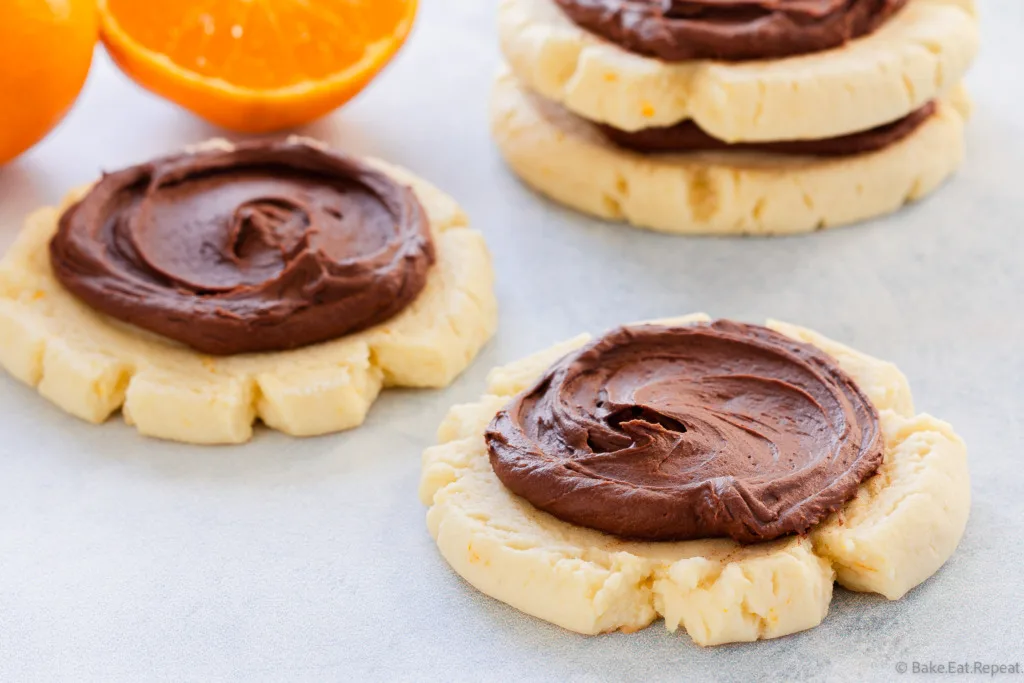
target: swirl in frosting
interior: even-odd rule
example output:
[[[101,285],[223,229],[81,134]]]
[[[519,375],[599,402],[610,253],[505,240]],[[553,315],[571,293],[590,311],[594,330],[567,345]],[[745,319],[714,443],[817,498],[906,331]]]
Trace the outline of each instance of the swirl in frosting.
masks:
[[[908,0],[555,0],[569,18],[582,27],[633,52],[672,62],[699,59],[714,59],[734,61],[776,58],[827,50],[874,31],[905,4]]]
[[[360,160],[297,142],[258,143],[170,156],[105,175],[89,193],[62,215],[50,248],[53,272],[66,289],[98,312],[180,342],[200,352],[219,355],[285,350],[334,339],[372,326],[397,314],[422,291],[435,256],[428,219],[413,192]]]
[[[494,418],[485,435],[492,467],[505,486],[537,507],[565,521],[624,537],[658,541],[729,537],[740,542],[757,542],[806,531],[854,497],[860,484],[877,470],[884,456],[877,412],[855,383],[824,352],[763,327],[725,321],[681,327],[643,326],[620,328],[562,359]]]

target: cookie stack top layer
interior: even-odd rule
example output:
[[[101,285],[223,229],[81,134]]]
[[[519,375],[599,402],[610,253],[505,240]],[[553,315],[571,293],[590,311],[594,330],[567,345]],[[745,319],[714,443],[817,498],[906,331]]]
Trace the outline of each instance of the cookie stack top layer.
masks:
[[[911,114],[958,84],[977,52],[978,36],[972,0],[910,0],[900,8],[898,3],[811,2],[791,3],[715,2],[687,19],[672,14],[694,10],[693,3],[672,3],[673,9],[659,3],[569,0],[503,0],[500,13],[500,30],[503,52],[516,78],[530,90],[561,105],[582,118],[629,132],[692,121],[710,136],[727,143],[825,139],[873,129]],[[736,22],[709,22],[701,17],[710,11],[729,12],[743,19],[748,34],[764,36],[768,26],[796,24],[793,7],[802,7],[805,15],[813,9],[841,8],[840,16],[859,16],[857,8],[875,6],[870,32],[852,30],[854,22],[834,35],[843,39],[827,49],[799,50],[801,54],[744,61],[726,61],[703,58],[669,61],[637,52],[594,31],[563,8],[569,4],[592,8],[616,6],[606,17],[605,25],[640,26],[629,21],[653,12],[662,18],[660,39],[668,45],[672,39],[666,26],[687,25],[692,32],[708,22],[715,30],[736,29]],[[758,45],[738,38],[736,45]]]

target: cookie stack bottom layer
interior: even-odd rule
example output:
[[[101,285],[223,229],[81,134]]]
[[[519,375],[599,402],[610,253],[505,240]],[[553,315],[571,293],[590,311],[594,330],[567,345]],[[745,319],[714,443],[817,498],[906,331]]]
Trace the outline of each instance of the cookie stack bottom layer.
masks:
[[[936,113],[909,136],[877,152],[841,157],[801,157],[745,152],[710,152],[690,154],[640,154],[613,145],[589,122],[526,90],[508,71],[500,73],[495,84],[491,104],[491,133],[508,164],[529,186],[559,202],[586,213],[658,231],[685,234],[794,234],[851,223],[889,213],[934,191],[960,164],[964,155],[963,132],[969,105],[959,88],[938,102]]]

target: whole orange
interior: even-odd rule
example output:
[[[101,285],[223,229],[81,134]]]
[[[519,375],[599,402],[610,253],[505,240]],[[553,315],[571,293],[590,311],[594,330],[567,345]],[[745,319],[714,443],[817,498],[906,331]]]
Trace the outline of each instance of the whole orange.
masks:
[[[98,34],[98,19],[95,0],[1,0],[0,5],[0,164],[6,163],[42,139],[65,115],[79,94],[89,70]]]

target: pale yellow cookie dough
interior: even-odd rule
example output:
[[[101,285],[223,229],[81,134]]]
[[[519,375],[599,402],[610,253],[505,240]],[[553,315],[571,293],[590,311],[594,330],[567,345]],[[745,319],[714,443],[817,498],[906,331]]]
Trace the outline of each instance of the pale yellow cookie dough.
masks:
[[[249,440],[256,418],[273,428],[298,437],[344,430],[361,424],[382,386],[441,387],[451,382],[470,362],[496,329],[496,306],[490,257],[481,234],[469,228],[467,219],[454,200],[431,185],[394,166],[372,160],[379,169],[415,190],[430,219],[438,257],[421,295],[397,316],[368,330],[333,341],[290,351],[222,357],[206,356],[177,343],[121,323],[96,312],[67,293],[53,276],[49,263],[48,242],[55,231],[61,208],[43,208],[30,216],[22,233],[0,264],[0,366],[70,414],[98,424],[120,408],[126,421],[147,436],[200,444],[239,443]],[[82,188],[66,198],[65,207],[87,191]]]
[[[829,138],[871,128],[901,118],[959,83],[978,51],[978,32],[973,0],[913,0],[877,31],[839,49],[776,60],[732,63],[704,60],[672,64],[628,52],[575,26],[551,0],[501,0],[499,25],[503,52],[514,73],[525,86],[586,119],[606,123],[626,131],[674,124],[691,118],[710,135],[729,142]]]
[[[531,385],[551,363],[589,340],[586,334],[491,372],[486,393],[478,402],[453,407],[439,429],[439,444],[424,452],[420,496],[428,509],[428,528],[447,562],[474,587],[529,614],[584,634],[642,629],[661,616],[671,632],[681,627],[701,646],[777,637],[816,626],[827,615],[834,580],[851,590],[876,592],[895,600],[933,574],[952,554],[964,531],[971,502],[965,446],[949,425],[925,414],[915,414],[907,381],[897,368],[796,326],[769,320],[769,328],[814,345],[831,355],[858,383],[879,411],[886,444],[884,462],[876,476],[863,484],[857,498],[806,536],[744,546],[727,539],[663,543],[630,542],[560,521],[507,491],[491,469],[483,436],[487,423],[515,394]],[[700,314],[658,322],[683,325],[709,318]]]
[[[658,231],[685,234],[794,234],[856,222],[888,213],[935,190],[961,163],[964,152],[963,129],[968,106],[960,88],[939,103],[938,112],[908,137],[877,152],[837,158],[800,157],[740,152],[723,152],[679,155],[635,153],[608,142],[594,126],[555,104],[525,90],[508,71],[503,71],[496,80],[491,99],[491,133],[508,164],[529,186],[559,202],[586,213]]]

